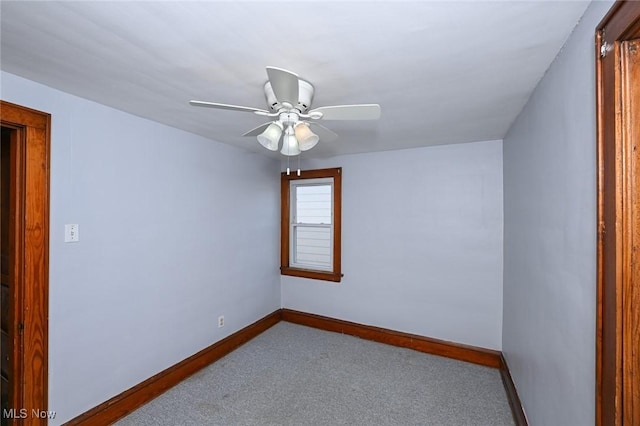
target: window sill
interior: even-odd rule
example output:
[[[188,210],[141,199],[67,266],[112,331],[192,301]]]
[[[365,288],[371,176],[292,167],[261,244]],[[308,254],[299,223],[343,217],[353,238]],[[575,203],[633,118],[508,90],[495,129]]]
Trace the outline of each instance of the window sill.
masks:
[[[297,277],[320,280],[336,282],[341,282],[342,274],[338,273],[304,269],[285,267],[281,267],[281,275],[293,276]]]

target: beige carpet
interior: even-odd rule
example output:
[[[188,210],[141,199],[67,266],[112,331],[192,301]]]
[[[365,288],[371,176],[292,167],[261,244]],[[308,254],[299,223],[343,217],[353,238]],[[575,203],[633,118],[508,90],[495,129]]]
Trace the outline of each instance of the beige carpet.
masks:
[[[498,370],[333,333],[284,322],[281,322],[243,346],[175,387],[117,423],[121,426],[156,425],[452,425],[495,426],[514,424]]]

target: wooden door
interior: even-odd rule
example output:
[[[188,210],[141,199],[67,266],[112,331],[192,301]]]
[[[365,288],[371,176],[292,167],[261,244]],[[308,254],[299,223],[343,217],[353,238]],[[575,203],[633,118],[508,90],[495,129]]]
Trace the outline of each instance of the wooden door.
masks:
[[[628,209],[628,233],[625,237],[629,247],[626,260],[628,264],[628,273],[623,284],[622,292],[622,370],[623,420],[625,425],[640,425],[640,38],[621,42],[621,59],[624,78],[621,89],[625,92],[623,99],[623,109],[625,116],[625,125],[629,162],[628,190],[626,202]]]
[[[599,26],[597,35],[598,173],[598,289],[597,377],[596,416],[598,425],[631,426],[640,424],[640,2],[617,2]]]

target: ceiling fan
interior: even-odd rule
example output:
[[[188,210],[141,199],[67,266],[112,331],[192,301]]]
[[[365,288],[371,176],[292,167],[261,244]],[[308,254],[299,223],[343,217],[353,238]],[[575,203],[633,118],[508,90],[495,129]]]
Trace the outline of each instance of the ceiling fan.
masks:
[[[264,109],[210,102],[191,100],[190,104],[194,106],[248,112],[274,119],[247,132],[242,136],[257,136],[259,144],[272,151],[277,151],[280,145],[280,137],[284,134],[282,146],[280,152],[287,156],[295,156],[314,147],[321,138],[329,141],[337,138],[337,134],[314,121],[321,120],[374,120],[379,119],[381,112],[380,106],[376,104],[342,105],[321,107],[310,110],[314,92],[314,86],[307,81],[300,79],[296,73],[284,69],[273,67],[266,67],[268,79],[264,86],[268,109]]]

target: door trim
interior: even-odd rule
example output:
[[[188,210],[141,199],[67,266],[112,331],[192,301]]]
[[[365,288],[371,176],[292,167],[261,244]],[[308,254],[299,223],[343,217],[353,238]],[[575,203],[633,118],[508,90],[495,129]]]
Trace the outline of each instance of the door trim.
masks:
[[[49,223],[50,165],[50,115],[0,100],[0,120],[3,126],[17,129],[15,165],[15,181],[12,185],[12,197],[15,201],[15,218],[10,225],[14,233],[16,247],[12,271],[18,300],[14,300],[14,333],[22,338],[22,353],[19,383],[23,383],[22,388],[12,401],[21,404],[14,409],[26,409],[27,417],[20,420],[20,424],[31,425],[46,425],[47,419],[31,415],[35,412],[48,411],[48,357]]]
[[[633,406],[633,395],[638,392],[640,380],[629,373],[632,361],[640,355],[631,351],[635,331],[628,326],[635,314],[636,322],[640,322],[640,306],[629,302],[640,295],[640,286],[634,280],[634,263],[640,238],[640,214],[633,209],[640,199],[640,187],[636,184],[640,166],[631,138],[632,119],[625,106],[631,97],[627,95],[624,49],[625,41],[640,37],[640,1],[621,1],[616,3],[598,26],[596,35],[597,168],[597,206],[597,327],[596,350],[596,426],[640,424],[638,408]]]

